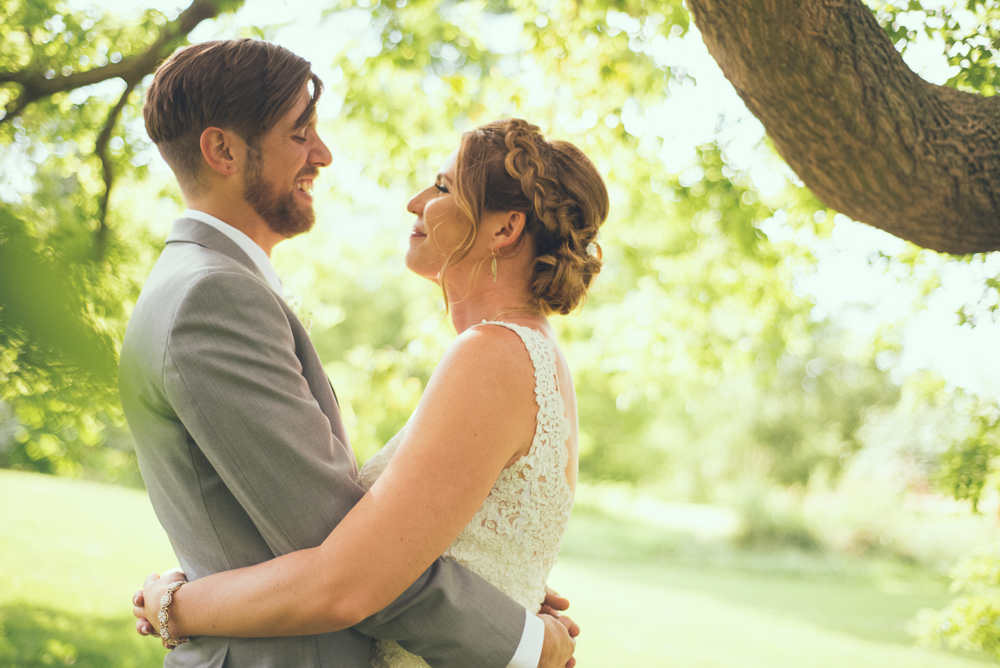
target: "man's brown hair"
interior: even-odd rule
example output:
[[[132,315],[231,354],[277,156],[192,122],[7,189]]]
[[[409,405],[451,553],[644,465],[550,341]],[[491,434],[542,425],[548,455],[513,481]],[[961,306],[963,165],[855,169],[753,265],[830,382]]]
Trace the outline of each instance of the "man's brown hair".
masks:
[[[234,132],[252,147],[258,147],[260,137],[268,132],[296,103],[303,86],[311,80],[313,86],[310,103],[296,122],[300,127],[309,122],[322,91],[322,82],[311,70],[311,63],[284,48],[261,40],[240,39],[200,43],[178,49],[157,70],[147,92],[143,111],[147,132],[187,193],[198,192],[198,177],[202,164],[200,136],[207,127],[217,127]]]

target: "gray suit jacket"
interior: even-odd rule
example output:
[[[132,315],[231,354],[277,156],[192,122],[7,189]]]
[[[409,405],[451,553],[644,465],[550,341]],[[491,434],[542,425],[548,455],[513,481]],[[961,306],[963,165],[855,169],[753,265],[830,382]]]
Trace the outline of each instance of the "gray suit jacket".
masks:
[[[289,552],[319,545],[364,494],[356,481],[357,467],[331,386],[304,327],[243,251],[225,235],[194,219],[177,220],[135,306],[122,346],[119,382],[122,402],[153,507],[189,579],[262,562]],[[283,638],[249,639],[199,637],[168,654],[166,666],[295,667],[367,667],[371,637],[392,639],[441,668],[506,666],[521,640],[525,610],[483,580],[449,560],[439,559],[393,604],[354,628],[329,634]]]

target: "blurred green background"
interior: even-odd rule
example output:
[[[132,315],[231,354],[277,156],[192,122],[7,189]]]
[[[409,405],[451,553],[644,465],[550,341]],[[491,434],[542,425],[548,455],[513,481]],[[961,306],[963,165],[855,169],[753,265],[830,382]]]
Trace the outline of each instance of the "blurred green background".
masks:
[[[147,666],[163,660],[160,646],[133,633],[128,598],[146,574],[175,564],[144,493],[115,387],[116,350],[139,290],[182,203],[171,175],[146,137],[141,120],[142,91],[158,61],[182,43],[239,36],[271,39],[308,58],[326,84],[319,127],[335,158],[317,182],[317,229],[278,247],[273,260],[333,379],[359,461],[365,461],[403,425],[452,333],[436,288],[406,273],[401,257],[412,218],[404,209],[410,193],[429,182],[464,130],[503,116],[522,116],[585,150],[608,181],[613,211],[601,237],[607,264],[582,310],[554,322],[573,370],[580,403],[581,481],[574,516],[552,583],[573,601],[571,612],[584,629],[577,654],[583,666],[981,666],[1000,659],[999,326],[1000,253],[950,257],[916,247],[825,209],[785,166],[705,50],[682,2],[632,0],[523,2],[196,0],[194,4],[7,0],[0,9],[0,463],[0,547],[0,665]],[[994,95],[1000,9],[979,0],[938,3],[868,1],[912,68],[934,83]]]

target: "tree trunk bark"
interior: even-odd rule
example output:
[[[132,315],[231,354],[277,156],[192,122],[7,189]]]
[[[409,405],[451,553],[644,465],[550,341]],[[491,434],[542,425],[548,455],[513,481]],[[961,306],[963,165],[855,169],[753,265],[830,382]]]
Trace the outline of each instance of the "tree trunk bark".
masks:
[[[709,51],[753,114],[761,121],[782,157],[821,201],[848,216],[933,250],[960,254],[1000,250],[1000,96],[988,98],[928,83],[910,70],[862,0],[686,0]]]

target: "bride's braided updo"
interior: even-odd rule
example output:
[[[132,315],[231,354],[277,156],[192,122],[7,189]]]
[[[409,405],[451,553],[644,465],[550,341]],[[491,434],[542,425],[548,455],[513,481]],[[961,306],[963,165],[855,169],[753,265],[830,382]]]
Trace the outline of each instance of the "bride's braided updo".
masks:
[[[473,223],[465,242],[456,251],[458,258],[468,252],[474,242],[483,212],[520,211],[526,215],[525,229],[534,243],[535,258],[530,279],[530,292],[544,313],[567,314],[584,301],[588,289],[602,265],[600,249],[596,244],[597,234],[610,212],[607,188],[592,162],[572,144],[562,141],[546,141],[537,127],[521,119],[504,119],[480,127],[463,135],[457,158],[455,194],[458,205]]]

